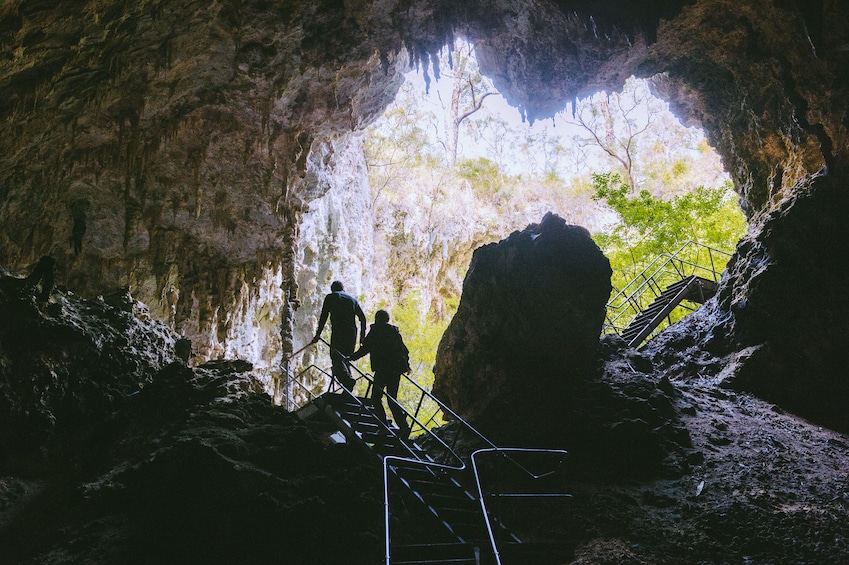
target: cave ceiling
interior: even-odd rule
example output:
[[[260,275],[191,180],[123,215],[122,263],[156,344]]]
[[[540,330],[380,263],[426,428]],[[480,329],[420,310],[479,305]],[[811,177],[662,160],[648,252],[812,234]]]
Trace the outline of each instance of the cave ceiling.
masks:
[[[481,69],[529,121],[550,116],[578,96],[619,88],[630,75],[647,78],[684,123],[701,125],[731,175],[754,229],[752,249],[763,255],[764,229],[780,242],[784,218],[799,198],[812,199],[804,236],[785,246],[789,264],[816,269],[792,253],[826,241],[845,243],[841,222],[823,208],[842,205],[840,184],[848,157],[849,9],[845,2],[786,0],[613,1],[517,0],[357,0],[184,2],[175,0],[56,2],[8,0],[0,8],[0,264],[21,271],[46,253],[57,258],[60,282],[87,296],[125,287],[151,306],[151,311],[201,344],[227,342],[239,320],[223,313],[238,305],[246,320],[269,294],[256,291],[257,281],[277,290],[281,311],[297,303],[296,256],[302,213],[328,188],[318,181],[322,167],[332,168],[337,144],[370,124],[392,100],[410,65],[432,75],[434,55],[456,35],[475,43]],[[756,287],[743,267],[728,283],[727,305],[753,302],[740,297]],[[745,340],[758,341],[757,330],[747,331]]]

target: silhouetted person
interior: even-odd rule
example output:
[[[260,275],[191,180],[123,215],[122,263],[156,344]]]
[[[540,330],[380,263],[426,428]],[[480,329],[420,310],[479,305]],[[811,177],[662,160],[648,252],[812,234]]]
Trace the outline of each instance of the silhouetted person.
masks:
[[[331,327],[331,335],[330,344],[331,350],[332,372],[333,377],[348,390],[352,390],[355,382],[351,375],[351,370],[346,359],[354,352],[357,338],[357,328],[356,319],[360,320],[360,342],[365,338],[366,318],[358,302],[355,298],[344,292],[343,284],[338,280],[331,283],[331,293],[325,296],[317,330],[311,343],[316,343],[319,339],[329,316]]]
[[[374,377],[371,399],[378,416],[386,422],[386,415],[381,403],[382,396],[385,390],[390,409],[403,437],[408,436],[410,431],[405,414],[397,401],[401,373],[410,373],[409,352],[397,327],[389,323],[389,314],[384,310],[378,310],[375,315],[375,321],[371,326],[368,333],[362,341],[360,349],[350,357],[352,361],[369,354]]]
[[[88,200],[80,199],[71,204],[71,210],[73,222],[72,233],[72,239],[75,255],[79,255],[82,249],[83,238],[86,232],[86,214],[90,207]]]
[[[30,286],[33,290],[38,290],[38,298],[43,301],[47,300],[54,286],[55,278],[55,259],[48,256],[41,257],[31,273],[25,280],[26,284]]]
[[[192,343],[190,339],[180,337],[175,344],[175,356],[188,366],[192,356]]]

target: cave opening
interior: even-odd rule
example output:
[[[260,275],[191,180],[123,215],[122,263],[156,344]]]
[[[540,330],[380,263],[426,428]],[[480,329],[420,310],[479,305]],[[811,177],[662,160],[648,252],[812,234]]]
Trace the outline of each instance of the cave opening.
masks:
[[[278,369],[282,356],[310,338],[326,281],[341,277],[359,297],[378,292],[366,275],[379,263],[369,213],[372,195],[359,132],[388,106],[411,59],[428,61],[454,32],[475,42],[482,72],[534,122],[544,121],[569,101],[618,90],[631,76],[652,77],[679,118],[701,124],[732,179],[750,221],[715,300],[640,350],[602,340],[606,374],[552,395],[562,373],[540,371],[525,400],[510,394],[529,382],[527,367],[482,364],[482,354],[441,382],[457,408],[525,439],[544,429],[568,446],[578,502],[565,520],[542,515],[577,543],[580,562],[838,563],[847,561],[847,437],[849,301],[841,263],[849,237],[846,161],[849,156],[849,3],[833,1],[578,1],[176,2],[30,3],[12,0],[0,12],[0,125],[0,265],[23,274],[44,254],[57,258],[57,288],[48,303],[9,301],[0,328],[0,458],[4,464],[0,542],[9,561],[278,562],[281,555],[300,563],[375,563],[381,539],[378,473],[355,450],[324,443],[290,413],[270,403],[243,362],[201,363],[216,358],[247,358],[259,374]],[[454,347],[512,356],[540,334],[521,308],[483,320],[503,333],[472,333],[489,310],[483,299]],[[469,211],[476,192],[501,203],[510,200],[486,159],[463,168],[467,197],[454,208]],[[427,236],[416,239],[439,281],[444,244]],[[193,340],[195,364],[177,361],[177,333]],[[464,222],[454,222],[459,237],[475,238]],[[407,258],[400,267],[425,271],[424,264]],[[420,307],[392,312],[413,319]]]
[[[369,306],[389,309],[404,335],[413,336],[413,364],[427,385],[438,341],[458,305],[464,276],[474,249],[500,240],[553,212],[570,222],[587,228],[614,264],[614,296],[661,257],[679,252],[691,261],[711,264],[712,271],[699,273],[716,280],[747,225],[731,183],[718,155],[696,125],[685,126],[653,92],[663,85],[664,75],[648,79],[627,78],[619,92],[598,92],[573,101],[547,119],[527,120],[521,109],[510,105],[478,67],[473,44],[458,37],[431,61],[430,71],[416,66],[406,73],[396,97],[362,135],[373,224],[374,253],[367,278]],[[658,329],[693,311],[693,304],[677,308]],[[611,325],[606,331],[622,331]]]

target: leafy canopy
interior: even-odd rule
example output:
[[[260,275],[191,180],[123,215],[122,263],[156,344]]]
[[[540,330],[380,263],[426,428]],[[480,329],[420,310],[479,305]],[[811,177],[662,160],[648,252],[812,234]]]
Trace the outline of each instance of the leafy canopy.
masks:
[[[672,253],[690,240],[731,254],[736,243],[746,230],[746,222],[736,202],[736,195],[729,181],[717,188],[699,187],[692,191],[665,199],[654,196],[645,189],[633,194],[629,185],[616,173],[593,174],[594,200],[604,203],[615,215],[615,219],[604,232],[595,234],[594,239],[610,260],[614,273],[614,285],[620,288],[657,257],[665,253]]]

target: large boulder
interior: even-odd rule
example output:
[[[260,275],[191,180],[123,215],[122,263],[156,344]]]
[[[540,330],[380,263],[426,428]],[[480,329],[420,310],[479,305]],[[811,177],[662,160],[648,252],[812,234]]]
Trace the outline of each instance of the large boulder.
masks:
[[[484,246],[475,251],[465,280],[458,310],[439,344],[435,368],[434,392],[462,416],[490,426],[504,419],[505,413],[537,421],[548,408],[554,407],[566,389],[566,384],[588,374],[595,358],[607,300],[611,291],[609,263],[583,227],[569,225],[557,215],[549,213],[541,221],[511,235],[501,242]]]
[[[81,453],[81,445],[98,442],[109,428],[102,423],[151,381],[156,373],[179,358],[178,351],[184,342],[178,334],[151,318],[146,306],[123,292],[87,301],[66,290],[52,287],[52,274],[48,267],[40,272],[38,267],[25,279],[0,269],[0,469],[12,469],[29,473],[42,473],[60,463],[66,469],[92,453]],[[39,264],[53,265],[44,258]]]

